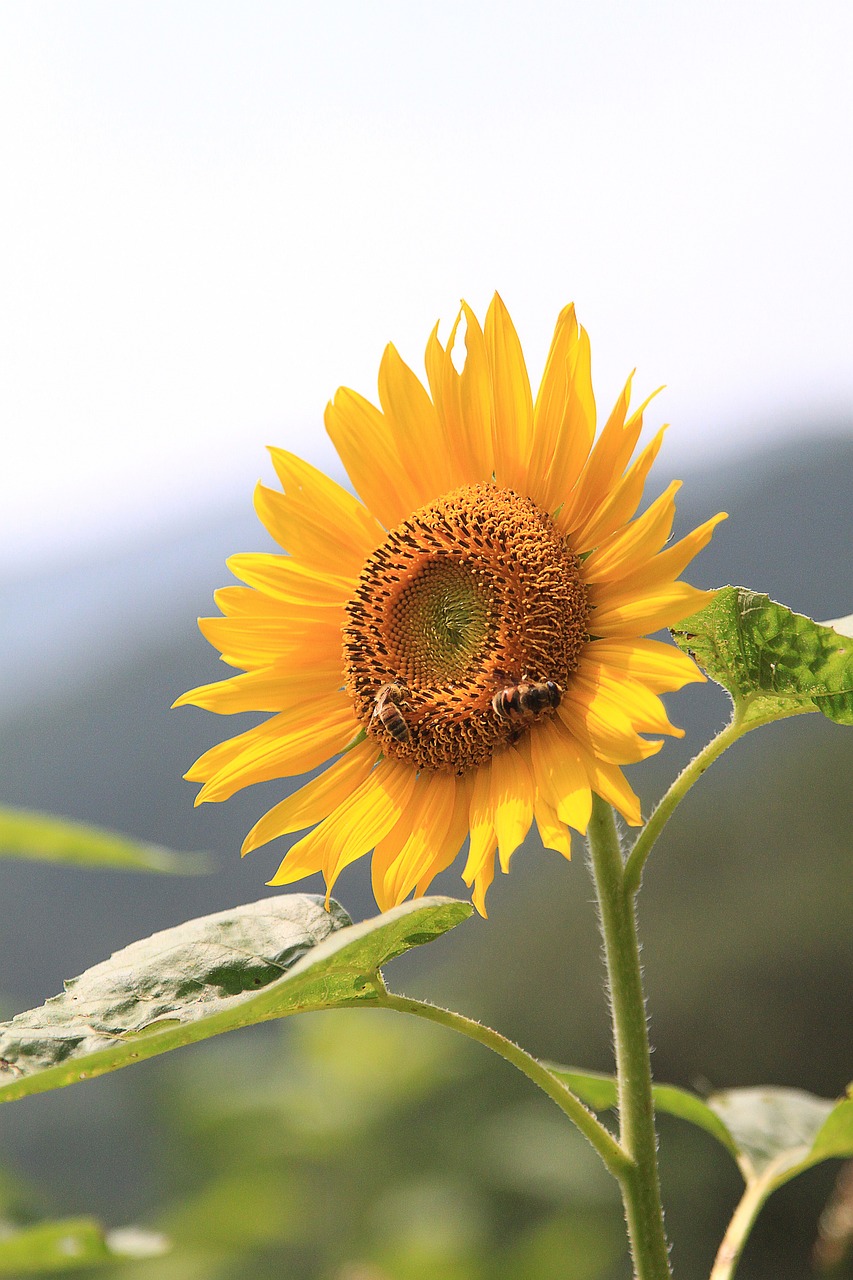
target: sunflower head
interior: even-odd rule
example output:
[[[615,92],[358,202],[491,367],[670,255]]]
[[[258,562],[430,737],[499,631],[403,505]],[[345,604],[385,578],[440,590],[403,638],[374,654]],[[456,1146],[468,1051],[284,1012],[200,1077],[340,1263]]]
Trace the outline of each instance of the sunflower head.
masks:
[[[503,870],[535,821],[544,844],[570,857],[570,828],[584,832],[596,792],[637,825],[641,809],[620,768],[660,750],[662,734],[675,734],[658,695],[703,677],[684,654],[646,636],[699,609],[712,597],[677,580],[724,516],[719,514],[669,547],[676,482],[637,517],[648,472],[661,444],[662,432],[635,458],[645,405],[629,414],[629,382],[597,439],[588,341],[569,306],[560,315],[535,403],[518,339],[506,309],[496,295],[482,327],[465,305],[445,347],[433,331],[425,353],[429,393],[390,345],[379,368],[379,407],[343,388],[327,408],[326,425],[361,500],[291,454],[271,451],[281,491],[258,487],[257,512],[285,554],[236,556],[228,564],[244,585],[216,593],[222,617],[200,620],[201,630],[242,675],[193,690],[178,700],[222,712],[252,710],[274,713],[267,721],[205,753],[186,776],[203,784],[197,800],[219,800],[256,781],[297,776],[325,764],[324,771],[283,798],[249,833],[243,852],[280,836],[307,830],[288,851],[270,884],[286,884],[319,870],[330,889],[346,864],[371,851],[374,893],[382,910],[426,888],[470,840],[464,875],[480,912],[498,859]],[[466,360],[458,371],[452,356],[460,321],[465,323]]]
[[[532,499],[491,484],[464,485],[418,510],[391,531],[366,562],[347,610],[344,638],[345,682],[358,718],[390,757],[408,761],[414,768],[455,772],[459,777],[490,760],[496,751],[518,740],[534,720],[500,692],[524,683],[552,683],[567,688],[588,637],[589,604],[579,561],[550,518]]]

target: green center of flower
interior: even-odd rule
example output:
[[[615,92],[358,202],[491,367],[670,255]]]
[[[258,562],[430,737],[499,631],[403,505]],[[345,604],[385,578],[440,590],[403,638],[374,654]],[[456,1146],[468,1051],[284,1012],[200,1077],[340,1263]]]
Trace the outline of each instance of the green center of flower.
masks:
[[[490,484],[463,487],[420,509],[392,531],[366,562],[348,609],[343,641],[346,681],[358,718],[387,754],[409,760],[418,768],[464,770],[481,764],[556,709],[588,637],[589,604],[579,562],[551,518],[531,500]]]
[[[445,555],[423,559],[412,574],[404,579],[387,616],[387,631],[395,656],[395,677],[409,686],[418,687],[451,679],[462,679],[472,664],[482,653],[489,634],[490,600],[482,581],[476,577],[471,565]]]

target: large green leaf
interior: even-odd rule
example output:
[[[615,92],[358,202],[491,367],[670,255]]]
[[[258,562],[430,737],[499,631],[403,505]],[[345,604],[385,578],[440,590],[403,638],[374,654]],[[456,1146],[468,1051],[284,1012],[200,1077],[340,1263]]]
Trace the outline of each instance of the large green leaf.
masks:
[[[156,845],[135,841],[119,833],[37,812],[0,806],[0,857],[59,862],[90,867],[104,867],[183,874],[193,874],[205,869],[205,858],[201,853],[179,854]]]
[[[282,894],[189,922],[133,944],[66,984],[66,992],[0,1026],[0,1102],[75,1083],[226,1031],[298,1012],[379,1002],[384,987],[379,968],[406,950],[436,938],[472,914],[471,903],[442,898],[421,898],[354,926],[337,902],[327,912],[321,897],[302,894]]]
[[[745,726],[816,710],[840,724],[853,724],[853,644],[849,635],[800,615],[760,594],[741,587],[723,587],[705,609],[683,620],[673,634],[677,644],[694,658],[702,669],[730,692]]]
[[[46,1274],[71,1271],[88,1267],[160,1256],[168,1250],[169,1242],[161,1235],[130,1228],[106,1232],[96,1220],[89,1218],[75,1218],[41,1223],[16,1230],[5,1230],[0,1237],[0,1276],[20,1276],[28,1274]]]

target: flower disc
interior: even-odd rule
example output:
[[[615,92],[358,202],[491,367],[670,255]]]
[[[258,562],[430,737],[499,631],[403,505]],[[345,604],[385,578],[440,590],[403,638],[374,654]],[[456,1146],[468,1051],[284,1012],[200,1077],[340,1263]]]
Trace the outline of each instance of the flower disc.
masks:
[[[345,679],[360,722],[381,742],[383,751],[422,768],[463,772],[489,759],[495,750],[518,739],[527,724],[499,713],[492,704],[497,691],[521,683],[551,681],[565,689],[588,637],[589,603],[578,560],[552,520],[533,500],[490,484],[466,485],[423,507],[392,530],[364,565],[355,593],[348,604],[344,638]],[[394,702],[405,725],[405,737],[394,733],[376,713],[378,698],[389,684],[394,686]]]

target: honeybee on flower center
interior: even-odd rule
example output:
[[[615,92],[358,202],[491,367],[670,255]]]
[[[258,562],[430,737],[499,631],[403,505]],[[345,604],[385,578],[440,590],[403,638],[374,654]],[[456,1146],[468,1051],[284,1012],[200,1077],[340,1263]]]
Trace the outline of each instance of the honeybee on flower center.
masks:
[[[399,684],[392,682],[381,685],[375,696],[375,703],[371,718],[376,720],[397,742],[408,743],[411,739],[410,730],[404,718],[401,707],[405,704],[405,689]]]
[[[501,718],[521,724],[538,721],[546,712],[555,711],[559,705],[562,697],[562,688],[555,681],[530,681],[524,678],[521,682],[503,687],[496,692],[492,699],[493,710]]]

